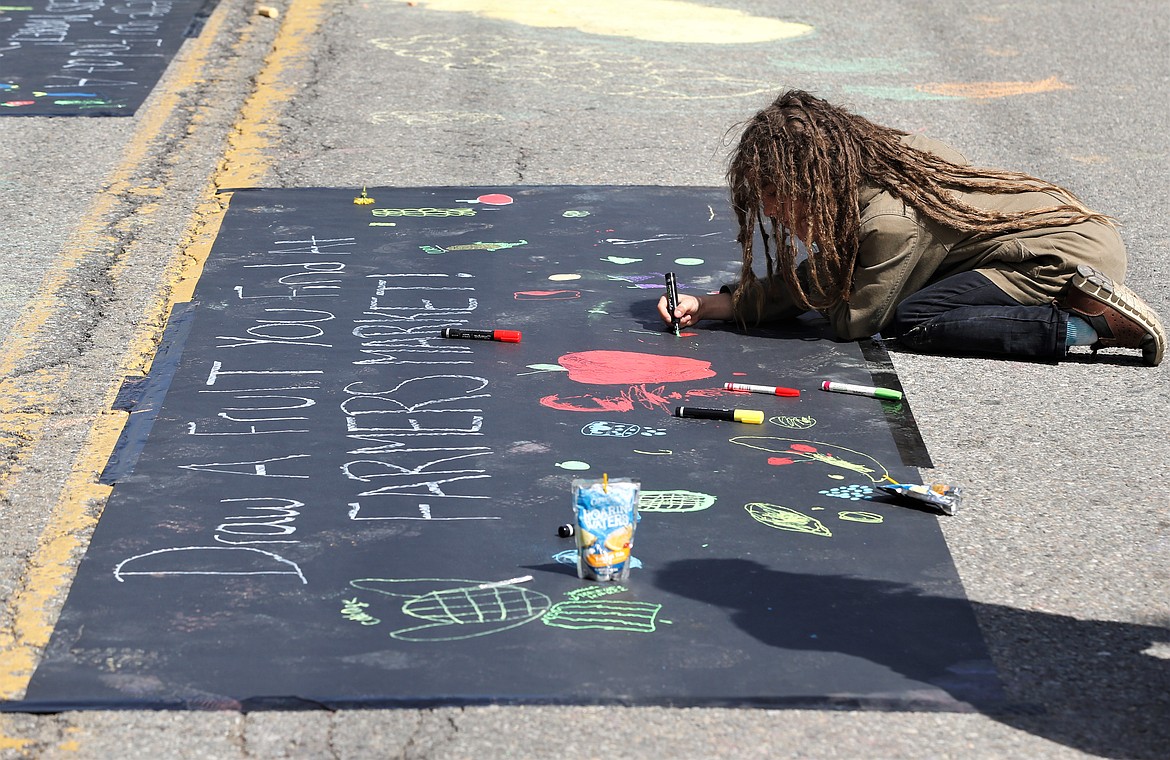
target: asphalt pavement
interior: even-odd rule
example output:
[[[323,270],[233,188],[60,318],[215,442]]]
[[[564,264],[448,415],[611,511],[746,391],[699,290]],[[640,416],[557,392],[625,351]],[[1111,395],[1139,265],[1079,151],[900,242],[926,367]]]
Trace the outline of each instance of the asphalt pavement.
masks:
[[[803,3],[756,0],[561,2],[470,0],[290,0],[268,3],[221,0],[198,38],[189,39],[145,104],[133,117],[0,117],[0,262],[0,455],[0,693],[17,700],[37,660],[109,489],[95,481],[125,416],[109,409],[123,377],[146,373],[170,305],[189,296],[231,187],[496,186],[559,184],[720,186],[729,130],[784,89],[804,88],[881,122],[949,141],[976,163],[1026,171],[1072,188],[1092,207],[1117,217],[1131,255],[1127,284],[1170,319],[1170,8],[1165,1],[1009,3],[908,0]],[[930,477],[965,485],[968,503],[941,526],[997,667],[1016,709],[995,714],[736,709],[512,706],[287,713],[96,711],[0,715],[0,757],[88,757],[725,758],[1167,757],[1170,719],[1170,363],[1151,370],[1125,352],[1079,353],[1059,364],[918,355],[892,350],[893,361],[936,467]]]

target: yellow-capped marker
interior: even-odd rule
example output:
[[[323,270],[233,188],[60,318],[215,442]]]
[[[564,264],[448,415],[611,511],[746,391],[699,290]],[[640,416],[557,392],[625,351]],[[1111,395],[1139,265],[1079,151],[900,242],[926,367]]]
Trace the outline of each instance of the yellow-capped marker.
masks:
[[[764,415],[763,411],[742,409],[728,410],[698,408],[692,407],[675,407],[674,417],[686,418],[724,420],[752,424],[762,424],[764,420]]]

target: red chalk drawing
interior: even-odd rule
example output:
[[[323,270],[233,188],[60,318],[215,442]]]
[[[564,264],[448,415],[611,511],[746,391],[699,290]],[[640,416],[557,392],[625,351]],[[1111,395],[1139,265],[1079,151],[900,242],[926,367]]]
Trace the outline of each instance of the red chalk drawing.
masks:
[[[581,291],[577,290],[532,290],[526,291],[513,292],[515,300],[563,300],[576,299],[581,297]]]
[[[508,205],[513,203],[513,198],[504,194],[486,194],[478,197],[476,200],[481,203],[489,205]]]
[[[794,460],[789,458],[772,457],[767,459],[767,464],[777,466],[785,465],[794,464]]]
[[[633,352],[597,350],[565,354],[558,358],[558,364],[568,371],[570,379],[585,384],[612,385],[636,385],[650,383],[685,382],[708,378],[717,374],[711,367],[710,362],[678,356],[665,356]]]

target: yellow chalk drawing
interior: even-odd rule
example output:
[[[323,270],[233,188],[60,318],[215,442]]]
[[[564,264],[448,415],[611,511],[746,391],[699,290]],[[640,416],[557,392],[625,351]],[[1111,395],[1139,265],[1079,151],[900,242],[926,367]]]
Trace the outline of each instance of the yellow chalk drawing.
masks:
[[[789,429],[800,430],[807,429],[815,426],[816,422],[814,418],[807,416],[794,417],[792,416],[775,416],[768,419],[770,423]]]
[[[678,0],[595,0],[567,3],[562,0],[528,0],[519,3],[512,0],[396,0],[430,10],[444,12],[459,12],[541,28],[572,28],[587,34],[624,37],[656,42],[716,44],[726,45],[777,41],[806,36],[815,30],[809,25]]]
[[[928,83],[917,85],[915,89],[929,94],[972,99],[988,99],[1073,89],[1071,85],[1064,83],[1056,75],[1043,80],[1029,81],[982,82],[958,83]]]
[[[658,491],[642,490],[639,496],[638,508],[640,512],[667,512],[676,513],[702,511],[712,506],[716,500],[715,496],[708,494],[684,490],[662,490]]]
[[[827,537],[831,537],[832,533],[826,526],[817,519],[787,507],[758,502],[745,505],[745,509],[753,519],[772,528]]]
[[[607,631],[649,633],[656,631],[656,618],[663,605],[644,602],[605,599],[599,600],[557,602],[543,617],[542,622],[549,626],[571,630],[598,629]]]
[[[436,208],[424,207],[422,208],[381,208],[371,210],[371,214],[376,217],[439,217],[462,216],[473,216],[477,213],[475,208]]]
[[[556,82],[558,87],[606,97],[630,97],[654,100],[699,100],[740,98],[775,94],[775,82],[769,79],[753,79],[731,76],[714,66],[707,68],[672,64],[660,57],[634,55],[582,45],[527,43],[519,49],[514,38],[504,35],[478,34],[470,36],[423,34],[404,38],[394,37],[369,40],[371,45],[399,57],[460,72],[470,69],[488,71],[496,82],[529,85],[535,82]]]
[[[788,455],[784,458],[773,458],[769,463],[776,464],[791,464],[799,462],[815,462],[865,475],[873,482],[884,482],[889,476],[888,470],[873,457],[842,446],[818,441],[762,436],[741,436],[730,439],[731,443],[774,454]]]
[[[872,512],[854,511],[842,511],[837,513],[840,520],[872,524],[882,523],[885,520],[883,516]]]
[[[343,600],[341,614],[346,619],[366,626],[379,624],[381,621],[377,618],[370,616],[365,610],[370,606],[369,603],[362,602],[356,598]]]

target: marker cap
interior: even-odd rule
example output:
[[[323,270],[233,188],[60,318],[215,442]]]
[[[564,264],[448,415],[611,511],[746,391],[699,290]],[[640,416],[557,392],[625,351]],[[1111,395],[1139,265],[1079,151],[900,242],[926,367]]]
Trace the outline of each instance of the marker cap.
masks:
[[[499,341],[504,342],[517,343],[521,341],[521,332],[513,330],[493,330],[493,339]]]

